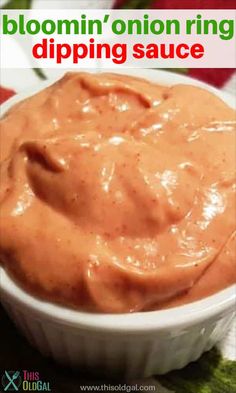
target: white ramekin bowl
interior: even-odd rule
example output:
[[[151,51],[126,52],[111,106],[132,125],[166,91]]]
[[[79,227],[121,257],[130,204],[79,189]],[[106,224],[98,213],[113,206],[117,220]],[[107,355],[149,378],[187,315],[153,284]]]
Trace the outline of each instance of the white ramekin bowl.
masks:
[[[202,353],[210,349],[223,338],[229,328],[235,314],[236,296],[236,285],[196,302],[166,310],[127,314],[97,314],[77,311],[38,299],[25,292],[12,280],[4,269],[0,267],[0,290],[1,302],[12,319],[34,347],[38,348],[42,354],[53,357],[58,362],[75,367],[84,367],[113,376],[117,375],[127,378],[134,378],[162,374],[174,369],[178,369],[199,358]],[[146,77],[153,81],[163,84],[188,83],[204,87],[218,95],[231,106],[235,106],[235,99],[226,95],[206,85],[186,77],[171,73],[151,70],[140,70],[122,70],[117,72]],[[35,93],[53,81],[42,84],[31,92],[14,97],[1,107],[2,114],[18,101]]]

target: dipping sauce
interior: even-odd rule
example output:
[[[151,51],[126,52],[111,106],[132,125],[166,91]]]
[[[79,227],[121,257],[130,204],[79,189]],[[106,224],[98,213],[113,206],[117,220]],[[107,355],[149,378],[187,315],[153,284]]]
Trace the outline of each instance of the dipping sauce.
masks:
[[[210,92],[189,85],[159,86],[142,79],[122,75],[106,74],[69,73],[58,82],[13,107],[1,120],[0,258],[7,271],[30,293],[50,301],[89,311],[120,313],[163,308],[196,300],[220,290],[236,282],[235,233],[236,223],[235,184],[236,154],[236,112]]]

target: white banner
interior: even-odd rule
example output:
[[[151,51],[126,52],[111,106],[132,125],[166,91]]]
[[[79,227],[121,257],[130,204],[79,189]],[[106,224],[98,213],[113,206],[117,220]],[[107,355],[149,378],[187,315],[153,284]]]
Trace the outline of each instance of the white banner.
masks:
[[[1,68],[29,68],[33,67],[48,68],[115,68],[119,67],[148,68],[236,68],[235,17],[235,10],[91,10],[74,9],[54,10],[35,10],[5,10],[1,12],[0,28],[1,38]]]

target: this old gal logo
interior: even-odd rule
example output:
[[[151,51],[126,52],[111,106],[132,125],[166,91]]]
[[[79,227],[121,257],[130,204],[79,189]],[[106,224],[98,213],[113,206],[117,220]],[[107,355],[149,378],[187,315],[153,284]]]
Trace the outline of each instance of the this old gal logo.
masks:
[[[46,391],[48,392],[51,391],[50,384],[49,382],[46,382],[40,379],[40,375],[39,372],[33,371],[23,370],[22,372],[18,371],[5,371],[3,375],[1,380],[4,392],[11,391],[33,391],[37,392]]]

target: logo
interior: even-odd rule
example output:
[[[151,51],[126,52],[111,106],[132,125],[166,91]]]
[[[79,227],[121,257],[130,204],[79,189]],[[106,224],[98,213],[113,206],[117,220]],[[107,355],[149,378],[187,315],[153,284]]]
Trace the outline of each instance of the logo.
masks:
[[[20,371],[5,371],[2,377],[2,380],[1,380],[4,391],[18,391],[22,381],[20,374]]]
[[[33,371],[23,370],[21,371],[5,371],[3,375],[1,380],[3,388],[3,392],[28,391],[34,391],[39,392],[44,391],[51,392],[50,382],[46,382],[41,379],[39,371]]]

